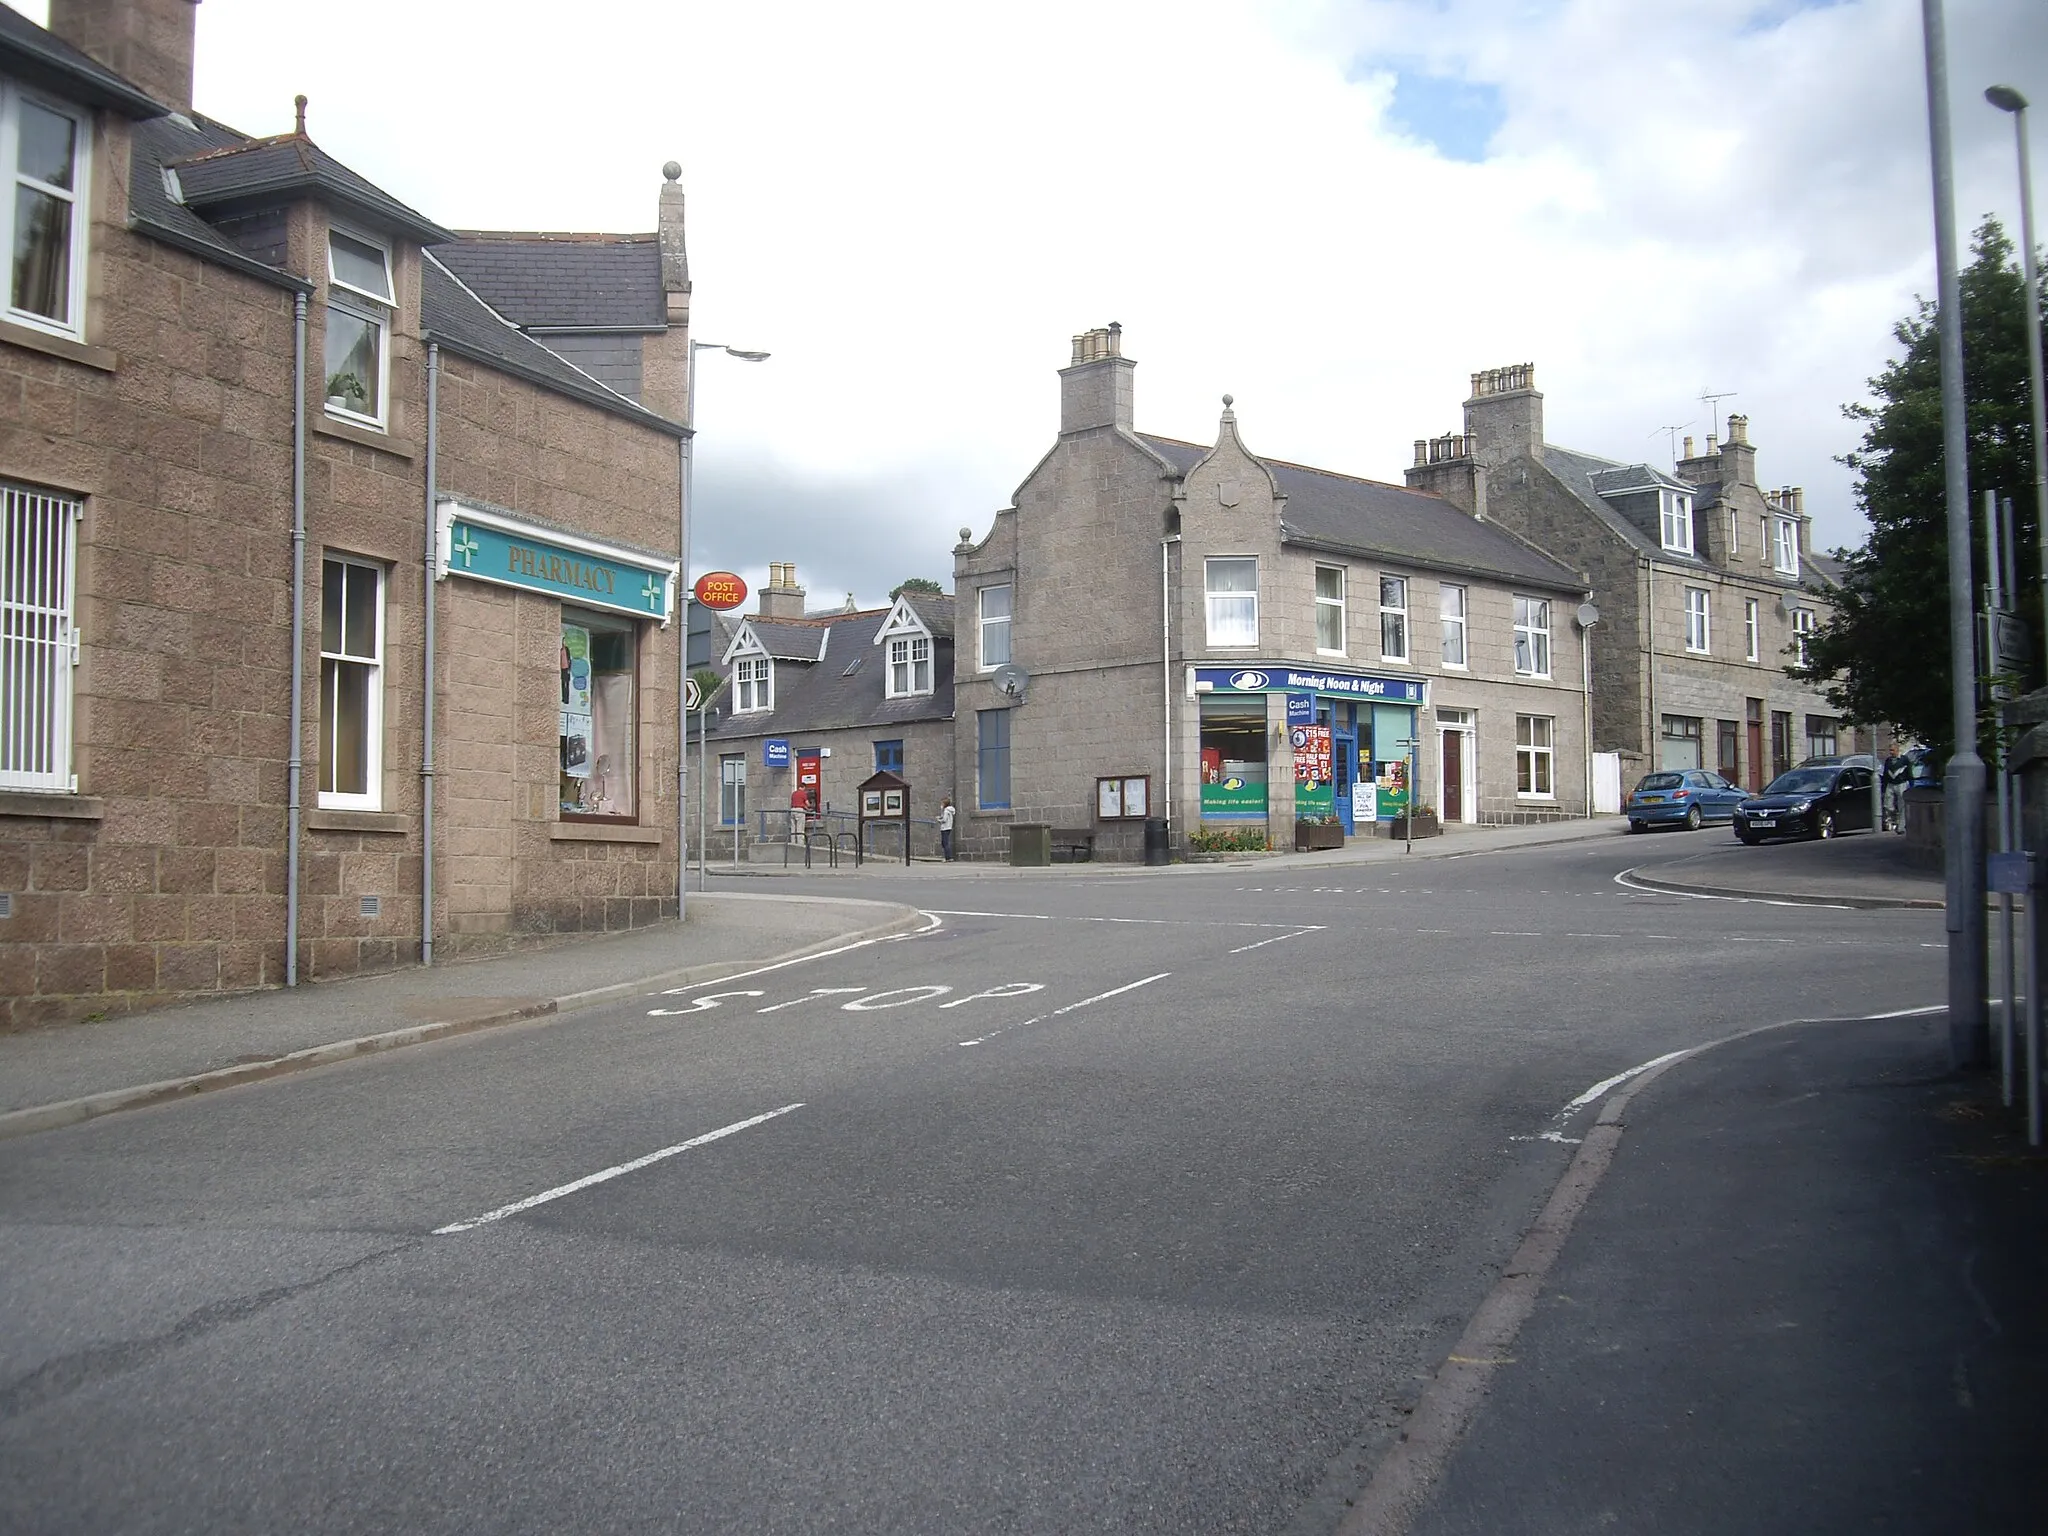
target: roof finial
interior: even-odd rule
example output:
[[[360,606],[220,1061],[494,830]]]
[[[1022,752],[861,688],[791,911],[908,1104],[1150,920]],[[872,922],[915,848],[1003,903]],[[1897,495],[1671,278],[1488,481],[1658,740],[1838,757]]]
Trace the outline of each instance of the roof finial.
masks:
[[[675,182],[679,180],[682,169],[678,161],[669,160],[662,166],[662,173],[666,181]]]
[[[306,133],[306,112],[308,104],[308,97],[304,94],[297,94],[294,99],[296,117],[295,132],[297,136],[304,137]]]

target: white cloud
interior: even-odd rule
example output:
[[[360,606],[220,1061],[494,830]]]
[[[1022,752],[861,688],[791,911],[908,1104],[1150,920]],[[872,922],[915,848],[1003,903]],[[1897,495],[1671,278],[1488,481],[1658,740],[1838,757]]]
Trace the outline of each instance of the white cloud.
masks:
[[[263,0],[208,0],[200,9],[199,108],[254,133],[287,129],[298,90],[322,145],[437,220],[462,227],[649,229],[662,160],[684,163],[698,335],[776,353],[752,369],[707,355],[701,367],[699,499],[707,547],[743,570],[796,558],[814,595],[877,597],[908,573],[944,573],[960,525],[981,533],[1052,439],[1069,334],[1121,320],[1146,430],[1206,440],[1229,390],[1255,450],[1398,482],[1413,438],[1454,428],[1472,369],[1534,359],[1554,441],[1619,457],[1658,458],[1670,423],[1709,430],[1701,389],[1736,390],[1768,482],[1805,484],[1823,544],[1861,537],[1838,455],[1855,441],[1839,410],[1888,357],[1891,324],[1934,287],[1919,5],[1913,0],[1539,0],[1056,1],[998,9],[916,0],[752,6],[624,0],[597,6],[474,0],[357,0],[347,16]],[[1960,226],[1991,210],[2018,228],[2010,121],[1981,101],[1995,77],[2048,106],[2048,36],[2038,0],[1949,0],[1948,19]],[[1396,77],[1406,69],[1483,88],[1502,112],[1484,162],[1451,161],[1389,120]]]

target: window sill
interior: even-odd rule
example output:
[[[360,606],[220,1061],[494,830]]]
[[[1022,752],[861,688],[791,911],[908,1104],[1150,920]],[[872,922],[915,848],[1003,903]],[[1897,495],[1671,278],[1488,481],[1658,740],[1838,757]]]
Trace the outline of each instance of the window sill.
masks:
[[[416,457],[415,445],[408,440],[399,439],[377,430],[338,419],[323,413],[314,415],[310,421],[311,429],[317,434],[389,454],[409,462]]]
[[[104,801],[99,798],[73,794],[12,790],[0,790],[0,816],[44,817],[53,819],[100,820],[104,818]]]
[[[661,843],[665,835],[663,829],[632,824],[611,825],[599,822],[557,822],[549,826],[550,841],[596,842],[653,845]]]
[[[118,354],[111,349],[86,343],[7,320],[0,320],[0,341],[76,363],[105,372],[115,372],[118,366]]]
[[[404,814],[332,808],[312,808],[305,811],[305,826],[311,830],[403,834],[410,830],[410,818]]]

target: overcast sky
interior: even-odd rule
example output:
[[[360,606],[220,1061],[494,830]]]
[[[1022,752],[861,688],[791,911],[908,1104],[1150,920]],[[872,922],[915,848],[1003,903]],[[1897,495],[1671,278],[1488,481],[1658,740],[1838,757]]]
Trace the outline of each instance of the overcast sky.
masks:
[[[288,131],[298,91],[322,147],[450,227],[648,231],[665,159],[684,166],[697,336],[775,353],[758,366],[707,353],[700,364],[697,570],[730,565],[757,583],[770,560],[795,560],[815,607],[853,592],[866,604],[909,574],[949,580],[957,529],[981,535],[1052,440],[1071,334],[1120,320],[1143,431],[1209,442],[1226,391],[1254,452],[1399,483],[1415,438],[1456,430],[1472,370],[1534,360],[1551,441],[1624,460],[1670,464],[1669,426],[1705,439],[1711,389],[1748,417],[1765,484],[1803,484],[1824,547],[1863,537],[1840,455],[1856,440],[1841,411],[1892,353],[1890,326],[1935,285],[1920,0],[1269,0],[1038,0],[1030,6],[795,0],[769,5],[657,0],[354,0],[345,10],[264,0],[205,0],[199,9],[198,108],[251,134]],[[1948,0],[1958,219],[1965,237],[1987,211],[2018,230],[2012,121],[1983,102],[1983,86],[2003,80],[2048,109],[2048,2]],[[2036,121],[2036,164],[2048,163],[2048,130]]]

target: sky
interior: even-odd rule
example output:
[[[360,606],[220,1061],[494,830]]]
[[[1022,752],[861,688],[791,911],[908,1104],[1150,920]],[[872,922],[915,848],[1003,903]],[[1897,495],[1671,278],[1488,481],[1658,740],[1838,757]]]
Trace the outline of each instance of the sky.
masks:
[[[456,228],[651,231],[664,161],[683,165],[696,337],[774,354],[759,365],[701,355],[693,569],[735,568],[758,586],[770,561],[794,560],[813,605],[878,602],[905,576],[951,581],[951,548],[963,526],[978,540],[1055,438],[1060,369],[1076,332],[1120,321],[1144,432],[1212,442],[1225,392],[1253,452],[1399,484],[1415,439],[1458,430],[1472,371],[1533,361],[1553,443],[1668,467],[1673,440],[1744,412],[1765,485],[1803,485],[1821,548],[1862,542],[1850,477],[1834,460],[1858,439],[1842,410],[1897,351],[1891,327],[1936,286],[1920,0],[1038,0],[1029,6],[791,0],[772,6],[668,0],[355,0],[345,11],[266,0],[203,0],[198,13],[197,109],[254,135],[288,131],[300,91],[321,146],[436,221]],[[2002,81],[2048,109],[2048,5],[2041,0],[1947,0],[1949,78],[1960,248],[1986,213],[2019,230],[2013,121],[1981,96]],[[2036,164],[2048,163],[2048,130],[2035,122]]]

